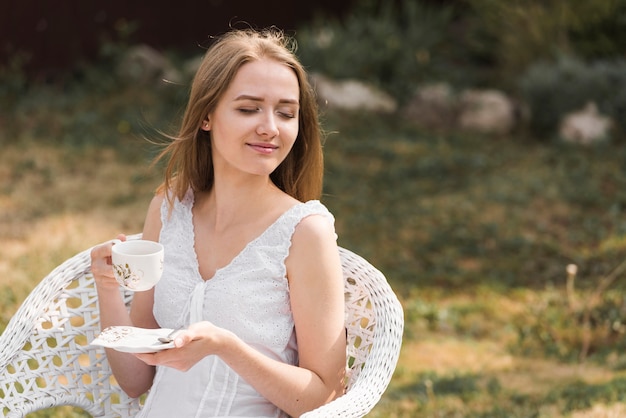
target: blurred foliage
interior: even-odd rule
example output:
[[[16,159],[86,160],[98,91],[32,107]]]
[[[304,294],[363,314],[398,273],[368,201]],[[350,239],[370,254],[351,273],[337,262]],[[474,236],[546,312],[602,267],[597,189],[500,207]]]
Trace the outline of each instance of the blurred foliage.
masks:
[[[28,83],[27,77],[25,73],[24,68],[29,59],[29,55],[24,53],[16,53],[11,55],[6,65],[0,67],[0,80],[3,80],[0,84],[0,111],[8,111],[13,103],[25,89]]]
[[[475,58],[477,63],[491,68],[486,74],[495,82],[510,89],[515,89],[514,81],[531,65],[540,60],[553,59],[563,54],[577,56],[583,59],[611,59],[624,56],[626,41],[626,0],[606,0],[600,1],[578,0],[518,0],[510,1],[488,0],[467,0],[468,10],[466,17],[468,27],[467,34],[468,53]]]
[[[5,92],[11,92],[0,96],[0,109],[4,110],[0,116],[0,123],[3,127],[0,144],[19,143],[26,134],[32,139],[45,139],[47,143],[73,147],[112,146],[146,136],[152,139],[158,138],[158,130],[169,130],[172,121],[172,105],[181,107],[187,90],[179,86],[166,84],[152,85],[133,84],[118,78],[109,63],[99,67],[83,67],[75,69],[73,78],[44,83],[21,83],[17,75],[6,82]],[[130,99],[136,105],[131,108],[127,105]],[[160,96],[160,100],[153,100],[156,95]]]
[[[624,337],[626,330],[626,301],[624,297],[622,284],[621,289],[603,292],[594,306],[587,306],[583,303],[573,304],[564,294],[556,289],[542,293],[528,309],[513,319],[513,324],[518,334],[518,338],[511,345],[512,352],[524,355],[536,356],[540,353],[546,356],[569,362],[585,361],[589,358],[602,363],[626,349],[626,341]],[[588,297],[592,292],[581,292],[579,296]],[[585,303],[590,301],[583,299]]]
[[[591,384],[579,381],[562,388],[556,388],[549,393],[546,397],[548,401],[557,401],[563,405],[563,412],[570,412],[576,410],[588,408],[597,403],[626,402],[626,378],[620,377],[605,383]]]
[[[570,9],[569,16],[572,23],[569,29],[569,37],[572,50],[582,58],[587,60],[608,59],[625,56],[626,34],[626,1],[622,0],[588,1],[577,0],[574,11]],[[574,2],[568,2],[569,6]]]
[[[370,82],[392,94],[401,104],[411,99],[419,85],[443,80],[457,89],[469,87],[499,88],[526,104],[531,113],[530,126],[531,134],[540,139],[553,138],[562,117],[568,112],[579,109],[590,101],[595,101],[601,113],[612,117],[617,123],[616,137],[623,138],[626,115],[626,75],[624,60],[626,56],[626,0],[589,1],[585,0],[472,0],[443,2],[400,0],[393,2],[367,0],[354,3],[354,10],[343,19],[321,15],[297,31],[300,55],[304,63],[311,69],[339,79],[354,78]]]
[[[615,130],[623,135],[626,131],[626,59],[614,60],[602,60],[587,64],[583,61],[569,56],[562,56],[555,61],[536,62],[529,69],[520,79],[520,94],[531,111],[530,126],[534,135],[540,138],[550,138],[557,130],[562,117],[567,113],[581,109],[589,102],[594,102],[602,114],[610,116],[616,123]]]
[[[581,277],[607,274],[626,254],[626,246],[618,239],[626,233],[626,179],[624,175],[626,151],[623,147],[607,144],[586,148],[564,144],[542,144],[514,139],[487,142],[483,137],[464,134],[437,135],[423,132],[392,117],[378,117],[375,122],[372,115],[344,114],[334,112],[326,114],[326,120],[337,133],[330,136],[325,145],[327,168],[325,201],[339,213],[340,236],[370,258],[394,279],[407,285],[456,287],[482,283],[504,288],[520,286],[540,287],[562,281],[564,266],[570,262],[581,266]]]
[[[320,16],[297,31],[298,45],[298,54],[307,67],[335,78],[353,78],[374,83],[402,101],[412,94],[411,87],[430,79],[441,76],[442,73],[454,69],[444,66],[446,32],[452,17],[452,9],[448,7],[432,7],[418,1],[406,0],[395,2],[371,0],[362,0],[354,3],[354,9],[342,20],[335,17]]]
[[[440,2],[408,0],[390,1],[365,0],[354,3],[353,9],[343,20],[330,16],[319,16],[298,30],[299,54],[308,66],[337,78],[355,78],[375,82],[401,100],[406,99],[417,85],[434,80],[448,81],[458,85],[472,85],[493,86],[516,92],[518,78],[533,64],[539,61],[555,59],[564,54],[587,60],[608,60],[624,57],[626,41],[626,0],[589,1],[585,0],[473,0]]]

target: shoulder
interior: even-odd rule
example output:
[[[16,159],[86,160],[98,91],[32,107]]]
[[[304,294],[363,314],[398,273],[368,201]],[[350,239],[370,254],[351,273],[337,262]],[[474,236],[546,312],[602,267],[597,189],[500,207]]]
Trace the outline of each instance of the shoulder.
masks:
[[[320,254],[320,252],[336,248],[337,236],[334,225],[334,218],[324,205],[317,201],[309,201],[302,205],[303,212],[300,220],[296,226],[292,236],[291,255],[302,255],[310,258],[312,254]]]
[[[291,244],[286,264],[290,284],[303,283],[310,288],[311,281],[321,284],[328,280],[341,282],[342,275],[337,240],[333,219],[329,212],[315,210],[304,216],[296,226],[291,239]]]
[[[306,202],[299,205],[299,215],[304,219],[310,217],[322,219],[326,219],[331,225],[334,225],[335,219],[333,215],[324,204],[323,204],[318,200],[311,200]]]
[[[335,241],[335,229],[333,224],[327,215],[323,213],[313,213],[303,217],[298,224],[295,229],[293,237],[293,241],[300,240],[325,240],[329,238]]]
[[[160,213],[163,203],[166,199],[165,192],[160,190],[161,191],[157,191],[151,200],[148,211],[148,215],[154,215],[160,217]]]
[[[151,206],[154,205],[160,207],[160,206],[166,198],[166,194],[164,190],[158,190],[154,195],[151,201]]]
[[[162,225],[161,218],[161,208],[165,199],[165,194],[162,192],[157,192],[153,197],[149,205],[144,225],[143,233],[144,239],[151,239],[157,241],[160,234],[160,230]]]

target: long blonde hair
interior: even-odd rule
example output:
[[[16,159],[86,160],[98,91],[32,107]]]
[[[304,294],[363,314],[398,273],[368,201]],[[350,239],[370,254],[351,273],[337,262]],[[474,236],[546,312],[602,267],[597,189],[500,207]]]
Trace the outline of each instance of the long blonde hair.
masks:
[[[319,121],[317,103],[305,70],[295,55],[295,42],[281,31],[273,28],[260,31],[249,29],[239,29],[230,31],[218,38],[207,51],[195,75],[179,132],[157,157],[155,162],[167,159],[163,182],[158,191],[166,191],[171,206],[173,197],[182,198],[190,187],[195,192],[212,190],[214,179],[210,134],[200,129],[202,122],[215,108],[242,65],[252,61],[268,58],[290,67],[298,78],[300,91],[299,132],[292,149],[285,159],[269,177],[284,192],[301,201],[317,199],[321,196],[323,177],[322,132]]]

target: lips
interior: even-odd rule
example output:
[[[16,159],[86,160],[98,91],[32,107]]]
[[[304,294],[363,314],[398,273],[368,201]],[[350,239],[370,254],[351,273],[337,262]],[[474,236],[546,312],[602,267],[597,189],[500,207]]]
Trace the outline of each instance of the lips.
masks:
[[[273,152],[274,150],[278,149],[278,146],[272,144],[262,143],[248,143],[247,145],[256,151],[263,154],[269,154]]]

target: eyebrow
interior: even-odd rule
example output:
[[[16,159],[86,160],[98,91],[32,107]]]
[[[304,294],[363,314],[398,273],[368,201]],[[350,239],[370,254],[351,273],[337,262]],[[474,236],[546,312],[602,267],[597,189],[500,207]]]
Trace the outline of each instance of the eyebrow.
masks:
[[[244,100],[248,100],[262,102],[265,100],[263,98],[245,94],[243,94],[238,96],[233,100],[237,101]],[[280,99],[279,102],[280,103],[294,104],[299,105],[299,101],[298,100],[286,99]]]

